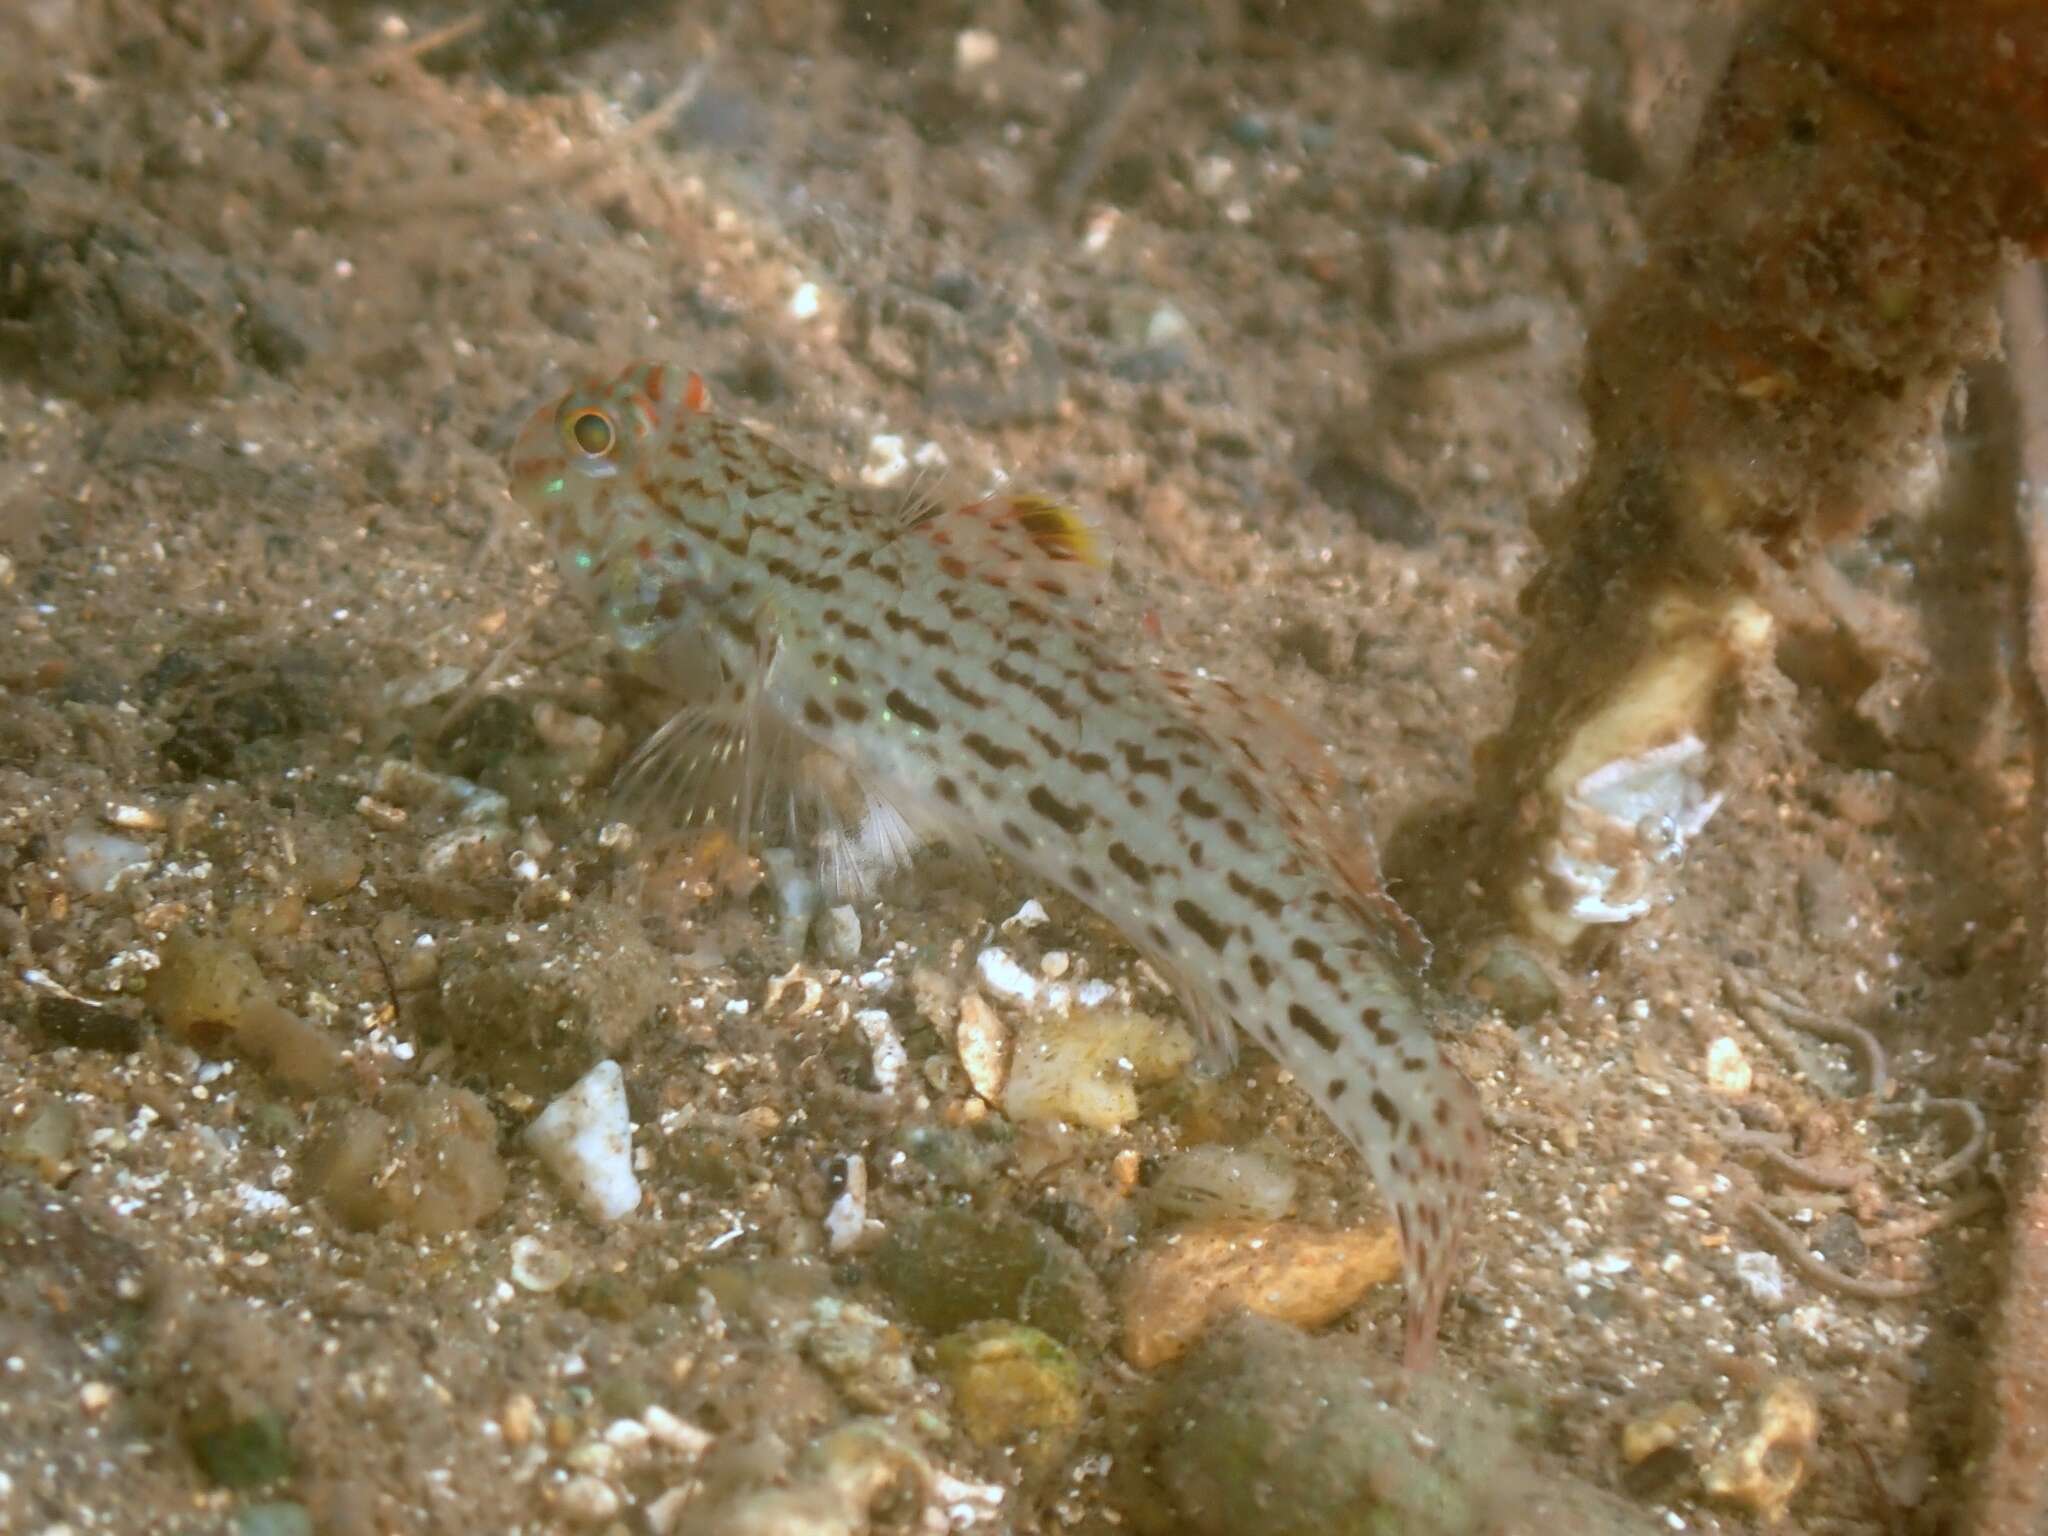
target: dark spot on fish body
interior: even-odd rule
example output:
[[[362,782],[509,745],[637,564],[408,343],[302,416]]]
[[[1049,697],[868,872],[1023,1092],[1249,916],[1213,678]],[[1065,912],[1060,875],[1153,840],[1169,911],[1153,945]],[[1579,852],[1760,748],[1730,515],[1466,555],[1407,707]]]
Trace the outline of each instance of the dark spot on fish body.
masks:
[[[1025,755],[999,745],[980,732],[970,732],[962,737],[962,744],[991,767],[1003,772],[1028,762]]]
[[[1121,841],[1111,843],[1107,851],[1108,857],[1117,868],[1140,887],[1149,886],[1152,876],[1152,869]]]
[[[1026,797],[1027,802],[1038,815],[1053,823],[1070,836],[1078,835],[1094,821],[1093,813],[1083,806],[1070,806],[1061,801],[1042,785],[1033,785]]]
[[[937,730],[939,725],[938,718],[906,695],[899,689],[893,689],[883,698],[885,706],[910,724],[925,730]]]
[[[1292,1003],[1288,1009],[1288,1019],[1290,1024],[1326,1052],[1334,1052],[1340,1043],[1336,1034],[1311,1011],[1300,1003]]]
[[[1228,942],[1229,930],[1218,922],[1208,911],[1186,897],[1175,900],[1173,910],[1180,921],[1212,950],[1220,952]]]

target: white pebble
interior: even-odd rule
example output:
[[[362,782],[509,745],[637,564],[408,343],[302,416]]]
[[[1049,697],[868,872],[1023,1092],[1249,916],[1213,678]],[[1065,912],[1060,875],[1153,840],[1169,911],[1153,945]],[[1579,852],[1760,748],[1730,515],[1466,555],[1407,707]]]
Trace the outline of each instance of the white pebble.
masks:
[[[857,911],[849,904],[829,908],[824,917],[822,937],[824,950],[829,958],[846,964],[859,958],[862,942],[861,924]]]
[[[81,827],[66,833],[60,844],[71,885],[84,894],[103,894],[113,892],[126,875],[149,867],[152,857],[149,846],[128,838]]]
[[[962,996],[955,1036],[956,1051],[974,1092],[992,1104],[1001,1104],[1008,1071],[1009,1030],[992,1007],[977,993],[971,991]]]
[[[1037,998],[1040,983],[1005,950],[999,947],[992,947],[982,951],[977,958],[977,969],[984,983],[995,993],[1029,1003]]]
[[[1770,1252],[1752,1251],[1738,1251],[1735,1256],[1735,1270],[1737,1278],[1754,1299],[1768,1306],[1780,1306],[1786,1301],[1786,1279],[1780,1260]]]
[[[873,1073],[879,1089],[887,1094],[895,1091],[907,1066],[907,1053],[887,1012],[881,1009],[864,1009],[855,1013],[854,1022],[869,1046]]]
[[[1043,925],[1049,921],[1048,913],[1039,901],[1034,898],[1024,902],[1016,912],[999,925],[1005,931],[1026,930]]]
[[[978,28],[966,28],[956,35],[956,67],[964,74],[987,67],[998,57],[1000,46],[998,37],[989,30]]]
[[[805,281],[796,288],[789,302],[788,310],[793,319],[807,321],[817,316],[821,307],[821,295],[817,283]]]
[[[1730,1037],[1723,1036],[1711,1041],[1706,1056],[1706,1075],[1709,1086],[1716,1092],[1737,1096],[1749,1093],[1754,1074],[1738,1042]]]
[[[510,1251],[510,1271],[513,1282],[528,1292],[545,1293],[557,1289],[568,1280],[573,1272],[573,1263],[567,1255],[548,1246],[536,1237],[525,1235],[513,1240]]]
[[[631,1123],[621,1069],[615,1061],[604,1060],[547,1107],[523,1135],[543,1163],[567,1186],[585,1212],[597,1221],[611,1221],[630,1213],[638,1206],[642,1193],[632,1170]]]
[[[576,1524],[595,1525],[610,1520],[618,1514],[622,1506],[620,1495],[608,1483],[597,1477],[585,1475],[570,1478],[561,1488],[558,1497],[558,1507],[565,1518]]]
[[[701,1428],[658,1405],[651,1405],[643,1412],[641,1421],[655,1442],[676,1453],[692,1458],[701,1456],[713,1442],[714,1437]]]
[[[866,1229],[868,1180],[864,1162],[859,1156],[848,1156],[843,1163],[845,1183],[843,1190],[828,1209],[823,1222],[827,1237],[828,1253],[834,1257],[844,1256],[856,1246]]]
[[[869,440],[860,476],[863,483],[876,487],[887,487],[899,481],[909,469],[910,463],[905,451],[905,440],[900,434],[874,434]]]

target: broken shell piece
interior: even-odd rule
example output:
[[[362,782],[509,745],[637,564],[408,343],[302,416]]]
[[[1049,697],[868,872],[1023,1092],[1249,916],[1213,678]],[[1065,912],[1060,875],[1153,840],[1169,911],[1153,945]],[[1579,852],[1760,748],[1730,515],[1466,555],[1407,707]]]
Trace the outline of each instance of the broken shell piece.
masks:
[[[1767,1525],[1779,1519],[1806,1478],[1819,1430],[1819,1410],[1811,1388],[1794,1378],[1780,1378],[1766,1387],[1758,1403],[1756,1430],[1723,1449],[1702,1471],[1702,1486],[1710,1496],[1743,1506],[1757,1513]]]
[[[1753,1080],[1753,1072],[1738,1042],[1731,1037],[1721,1036],[1711,1042],[1706,1054],[1706,1074],[1708,1085],[1713,1091],[1731,1096],[1745,1095],[1750,1091]]]
[[[1009,1028],[979,993],[970,991],[961,998],[955,1036],[955,1045],[959,1060],[974,1091],[992,1104],[1001,1102],[1008,1075]]]
[[[523,1137],[543,1163],[561,1180],[587,1214],[599,1222],[616,1220],[636,1209],[642,1194],[632,1169],[631,1142],[632,1126],[620,1066],[613,1060],[603,1060],[556,1100],[528,1127]]]
[[[848,1155],[843,1162],[843,1189],[827,1211],[824,1220],[828,1252],[832,1257],[841,1257],[849,1253],[858,1245],[867,1228],[868,1178],[864,1160],[859,1155]]]
[[[1064,1121],[1098,1130],[1113,1130],[1137,1117],[1137,1085],[1167,1081],[1193,1062],[1194,1041],[1178,1026],[1134,1010],[1107,1008],[1083,1013],[1034,1017],[1022,1028],[1011,1056],[1002,1108],[1011,1119],[1021,1122]]]

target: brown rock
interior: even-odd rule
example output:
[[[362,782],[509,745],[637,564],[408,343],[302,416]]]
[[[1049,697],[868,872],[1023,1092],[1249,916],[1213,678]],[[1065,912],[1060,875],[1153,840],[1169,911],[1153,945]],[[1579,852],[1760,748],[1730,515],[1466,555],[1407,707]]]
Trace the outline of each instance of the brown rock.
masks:
[[[1370,1288],[1400,1274],[1399,1238],[1391,1226],[1336,1231],[1308,1228],[1285,1222],[1220,1221],[1183,1226],[1157,1239],[1131,1266],[1120,1294],[1123,1355],[1142,1370],[1156,1367],[1183,1354],[1217,1318],[1240,1309],[1308,1328],[1319,1327],[1348,1311]]]

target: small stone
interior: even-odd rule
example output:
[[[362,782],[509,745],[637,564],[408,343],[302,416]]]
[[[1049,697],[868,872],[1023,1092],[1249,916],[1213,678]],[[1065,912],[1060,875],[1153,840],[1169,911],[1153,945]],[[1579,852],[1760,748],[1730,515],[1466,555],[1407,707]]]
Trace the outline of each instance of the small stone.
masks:
[[[899,482],[911,467],[905,448],[905,439],[899,434],[874,434],[868,441],[865,458],[860,471],[862,483],[879,488],[885,488]]]
[[[1041,926],[1049,922],[1049,916],[1043,905],[1036,898],[1025,900],[1017,911],[999,925],[1004,931],[1027,930]]]
[[[215,1054],[229,1044],[291,1087],[315,1090],[331,1085],[343,1069],[338,1045],[323,1030],[281,1007],[252,952],[235,940],[182,931],[169,936],[161,946],[158,965],[145,985],[144,1001],[165,1028],[203,1052]]]
[[[1751,1091],[1753,1072],[1738,1042],[1731,1037],[1722,1036],[1710,1042],[1706,1056],[1706,1076],[1708,1085],[1713,1091],[1732,1096],[1744,1095]]]
[[[872,1072],[878,1091],[892,1094],[898,1088],[908,1067],[908,1056],[889,1013],[882,1009],[865,1009],[854,1013],[854,1023],[869,1047]]]
[[[1272,1221],[1285,1216],[1294,1204],[1298,1183],[1296,1171],[1285,1162],[1256,1151],[1219,1146],[1202,1146],[1184,1150],[1167,1160],[1148,1192],[1153,1211],[1168,1219]]]
[[[857,1155],[848,1157],[842,1162],[844,1187],[828,1208],[823,1223],[826,1232],[828,1255],[842,1257],[852,1252],[865,1235],[867,1223],[868,1176],[864,1160]]]
[[[275,1412],[261,1411],[243,1418],[195,1427],[188,1436],[193,1454],[207,1476],[220,1486],[232,1489],[256,1488],[281,1479],[292,1472],[293,1460],[285,1420]]]
[[[851,905],[842,905],[829,908],[823,916],[821,925],[823,949],[827,957],[843,964],[849,964],[859,959],[862,947],[862,934],[859,916]]]
[[[523,1448],[532,1441],[538,1422],[538,1409],[533,1397],[523,1393],[516,1393],[509,1397],[501,1411],[499,1420],[505,1443],[513,1449]]]
[[[564,1094],[549,1105],[524,1133],[525,1141],[570,1191],[587,1215],[600,1222],[616,1220],[637,1208],[642,1194],[632,1168],[632,1126],[621,1069],[614,1060],[601,1061]]]
[[[951,1333],[971,1323],[997,1319],[1027,1323],[1072,1346],[1089,1343],[1098,1332],[1104,1305],[1098,1281],[1078,1253],[1051,1231],[1023,1217],[956,1208],[943,1208],[891,1223],[890,1231],[869,1262],[868,1275],[907,1320],[933,1334]]]
[[[1040,991],[1038,981],[1003,948],[992,947],[982,951],[977,958],[977,970],[984,984],[995,993],[1027,1004],[1036,1000]]]
[[[1128,1271],[1119,1296],[1123,1355],[1140,1369],[1151,1369],[1184,1353],[1219,1316],[1241,1309],[1306,1328],[1317,1328],[1348,1311],[1372,1287],[1397,1277],[1401,1272],[1400,1239],[1391,1226],[1346,1230],[1318,1230],[1284,1223],[1234,1222],[1200,1223],[1175,1230],[1141,1252]]]
[[[1007,1079],[1010,1033],[1007,1025],[979,993],[970,991],[961,998],[955,1033],[956,1052],[970,1084],[979,1096],[990,1103],[1001,1103]]]
[[[294,1502],[278,1501],[250,1505],[238,1512],[234,1521],[235,1536],[314,1536],[315,1526],[310,1514],[304,1506]]]
[[[488,1108],[470,1091],[439,1084],[398,1084],[387,1090],[376,1108],[359,1104],[307,1148],[307,1179],[346,1225],[371,1231],[391,1223],[416,1236],[440,1236],[467,1230],[489,1217],[502,1202],[508,1178],[498,1154],[498,1127]]]
[[[981,28],[967,28],[957,33],[955,41],[955,67],[962,73],[970,73],[985,68],[996,60],[1000,51],[1000,43],[995,33]]]
[[[703,1455],[713,1443],[714,1437],[698,1426],[657,1405],[650,1405],[644,1412],[641,1420],[655,1443],[692,1461]]]
[[[799,321],[807,321],[816,317],[822,308],[822,299],[820,289],[816,283],[807,281],[799,284],[793,292],[788,305],[788,311],[791,317]]]
[[[1193,1041],[1178,1027],[1134,1010],[1106,1008],[1035,1019],[1021,1032],[1011,1058],[1002,1107],[1011,1119],[1022,1121],[1064,1121],[1098,1130],[1112,1130],[1137,1117],[1137,1084],[1165,1080],[1187,1067],[1193,1060]]]
[[[1546,1014],[1558,1006],[1559,987],[1541,960],[1520,941],[1505,937],[1496,941],[1465,984],[1475,999],[1498,1009],[1510,1022],[1529,1022]]]
[[[575,1270],[572,1260],[559,1250],[550,1247],[534,1236],[523,1235],[514,1240],[510,1249],[510,1274],[515,1284],[529,1292],[546,1293],[557,1289],[569,1279]]]
[[[1704,1419],[1704,1413],[1695,1403],[1681,1399],[1623,1424],[1619,1437],[1620,1456],[1625,1465],[1635,1466],[1662,1452],[1680,1444]]]
[[[1081,1373],[1073,1354],[1041,1331],[1017,1323],[993,1322],[975,1325],[941,1339],[935,1349],[936,1373],[950,1388],[961,1428],[978,1447],[1012,1450],[1027,1467],[1042,1469],[1058,1464],[1069,1449],[1079,1425],[1083,1405]]]
[[[1785,1274],[1781,1261],[1772,1253],[1756,1250],[1746,1250],[1735,1253],[1734,1264],[1737,1280],[1754,1299],[1763,1305],[1774,1308],[1783,1306],[1788,1299]]]
[[[598,1525],[615,1517],[622,1509],[622,1501],[617,1491],[601,1478],[590,1475],[579,1475],[569,1479],[561,1486],[556,1499],[557,1507],[565,1519],[580,1525]]]
[[[1273,129],[1270,119],[1259,113],[1248,112],[1235,115],[1227,126],[1227,131],[1232,140],[1242,147],[1254,150],[1265,148],[1273,140]]]
[[[1774,1523],[1784,1512],[1808,1474],[1811,1454],[1817,1445],[1820,1423],[1818,1405],[1811,1388],[1795,1378],[1780,1378],[1766,1387],[1758,1400],[1755,1431],[1732,1443],[1702,1469],[1701,1484],[1709,1495],[1752,1511],[1766,1524]]]
[[[87,827],[77,827],[61,839],[60,850],[68,879],[75,890],[88,895],[108,894],[114,891],[127,876],[147,870],[154,856],[147,844]]]

